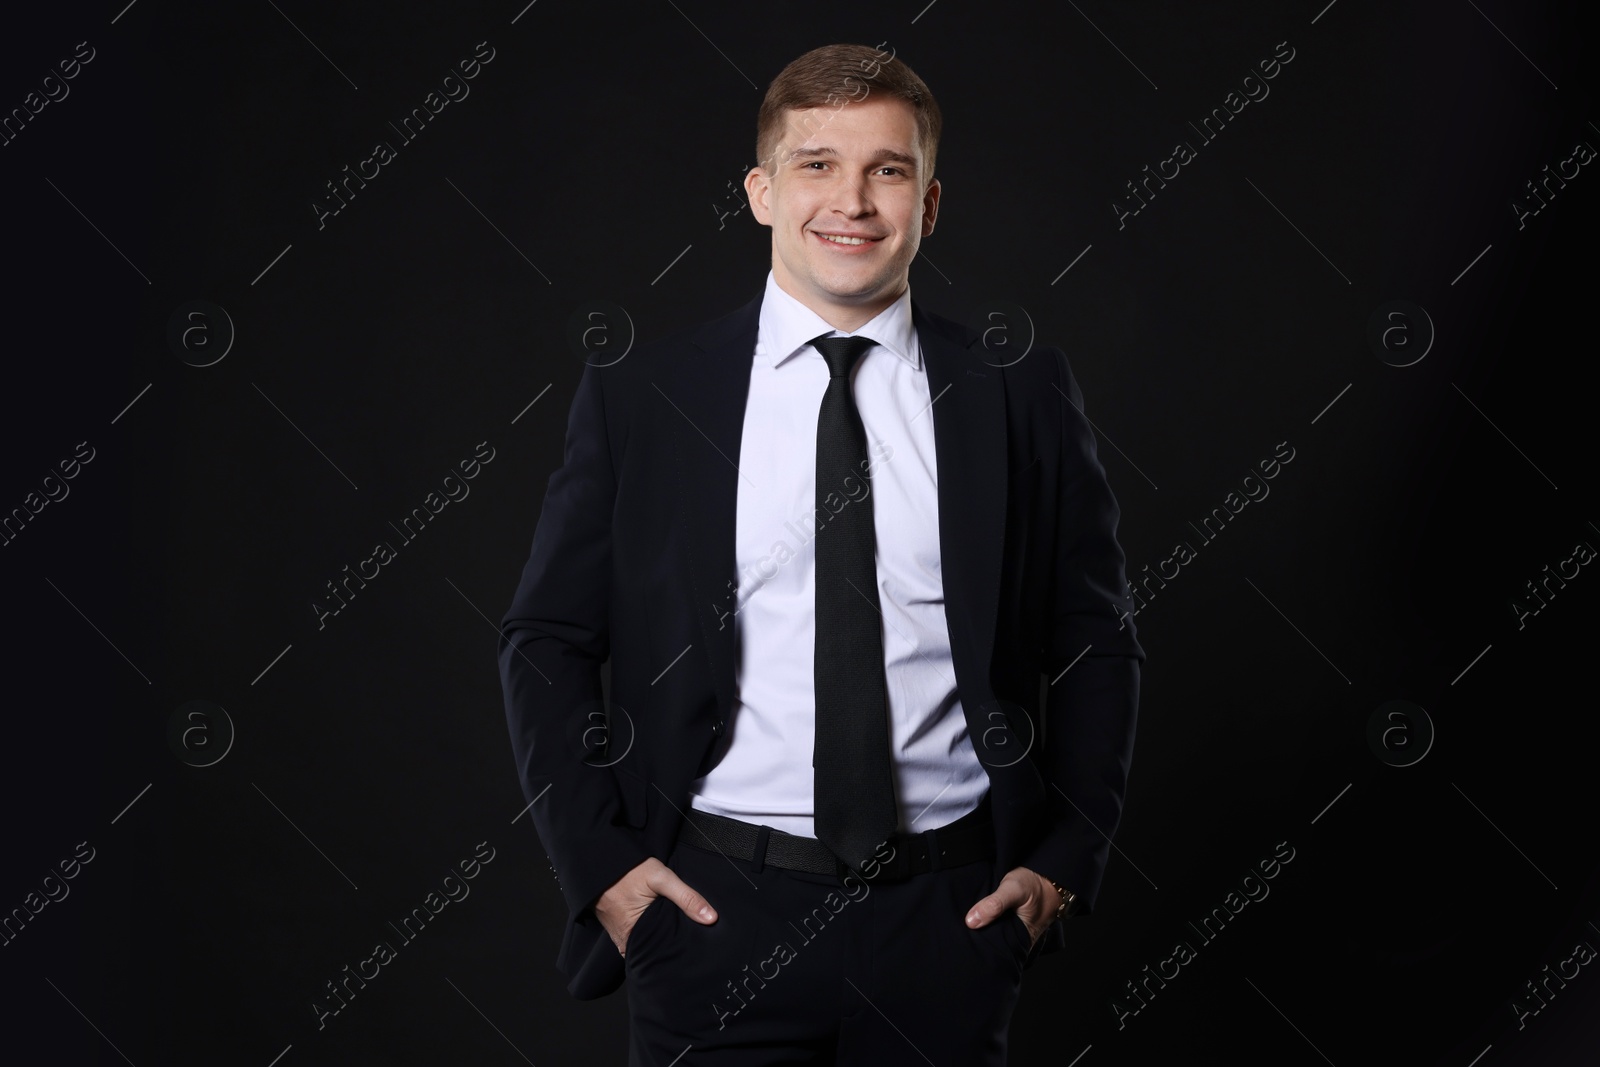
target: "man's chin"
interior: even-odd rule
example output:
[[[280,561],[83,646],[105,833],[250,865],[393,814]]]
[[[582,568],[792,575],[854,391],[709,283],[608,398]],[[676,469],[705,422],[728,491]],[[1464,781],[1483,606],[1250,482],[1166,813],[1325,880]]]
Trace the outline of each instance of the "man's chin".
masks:
[[[876,276],[869,278],[844,278],[834,277],[817,279],[817,288],[821,294],[834,301],[843,304],[857,304],[868,303],[879,298],[891,288],[889,282],[881,277]]]

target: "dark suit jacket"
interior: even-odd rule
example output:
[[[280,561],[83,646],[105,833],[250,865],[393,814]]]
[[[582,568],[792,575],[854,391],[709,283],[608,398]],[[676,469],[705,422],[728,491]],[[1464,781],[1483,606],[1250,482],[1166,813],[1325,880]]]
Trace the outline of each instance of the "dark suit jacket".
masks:
[[[536,830],[556,870],[569,915],[556,963],[579,1000],[608,995],[624,981],[623,961],[590,908],[606,888],[647,857],[668,858],[689,793],[735,708],[736,470],[761,302],[761,294],[730,315],[638,348],[607,368],[585,364],[569,414],[563,465],[551,475],[521,583],[501,623],[498,657],[514,756]],[[1120,813],[1133,744],[1142,649],[1134,632],[1116,527],[1119,514],[1064,353],[1039,347],[1009,367],[991,365],[975,331],[913,304],[912,310],[933,398],[942,573],[955,676],[973,744],[988,771],[1000,869],[1025,865],[1076,892],[1084,912],[1092,910]],[[1032,955],[1062,946],[1058,922]],[[609,730],[601,676],[609,656]]]

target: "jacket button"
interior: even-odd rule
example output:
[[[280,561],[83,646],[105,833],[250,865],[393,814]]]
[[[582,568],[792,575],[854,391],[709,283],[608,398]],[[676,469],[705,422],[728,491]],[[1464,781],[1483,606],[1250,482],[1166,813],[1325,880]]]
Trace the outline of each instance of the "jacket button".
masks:
[[[723,734],[725,726],[725,722],[718,720],[712,726],[711,731],[714,737],[719,737]]]

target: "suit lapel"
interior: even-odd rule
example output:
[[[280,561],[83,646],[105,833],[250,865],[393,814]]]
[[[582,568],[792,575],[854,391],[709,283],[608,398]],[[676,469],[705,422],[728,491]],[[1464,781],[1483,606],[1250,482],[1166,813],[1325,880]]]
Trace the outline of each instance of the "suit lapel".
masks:
[[[678,512],[682,542],[688,550],[695,614],[710,664],[721,717],[726,721],[733,713],[735,686],[735,627],[738,596],[732,584],[736,579],[736,510],[743,425],[762,298],[762,293],[734,312],[703,327],[691,337],[694,350],[687,353],[669,387],[657,386],[678,411],[668,413],[677,454]]]
[[[940,547],[946,614],[958,675],[969,701],[989,700],[989,678],[1002,568],[1007,476],[1005,393],[1000,372],[972,352],[978,335],[947,320],[930,318],[913,300],[912,311],[929,383],[938,481]],[[660,402],[668,403],[677,460],[679,524],[689,558],[695,610],[723,717],[732,714],[735,690],[735,625],[736,531],[740,451],[761,294],[740,309],[699,329],[691,338],[694,348],[666,380],[654,383]],[[966,664],[976,665],[980,678],[959,677]]]
[[[938,489],[941,566],[944,584],[946,618],[958,672],[965,661],[983,673],[977,678],[957,678],[965,692],[963,704],[989,700],[989,679],[1002,570],[1007,486],[1007,437],[1004,386],[999,370],[983,361],[971,349],[978,335],[948,320],[933,320],[913,301],[913,317],[928,376],[934,423]]]

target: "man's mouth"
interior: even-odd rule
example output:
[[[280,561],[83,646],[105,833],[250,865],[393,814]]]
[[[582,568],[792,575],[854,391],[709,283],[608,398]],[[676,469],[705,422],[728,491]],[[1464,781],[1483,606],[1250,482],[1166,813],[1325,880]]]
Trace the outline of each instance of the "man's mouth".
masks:
[[[874,244],[882,240],[882,237],[869,237],[831,234],[814,231],[818,237],[827,242],[847,247],[855,247]]]

